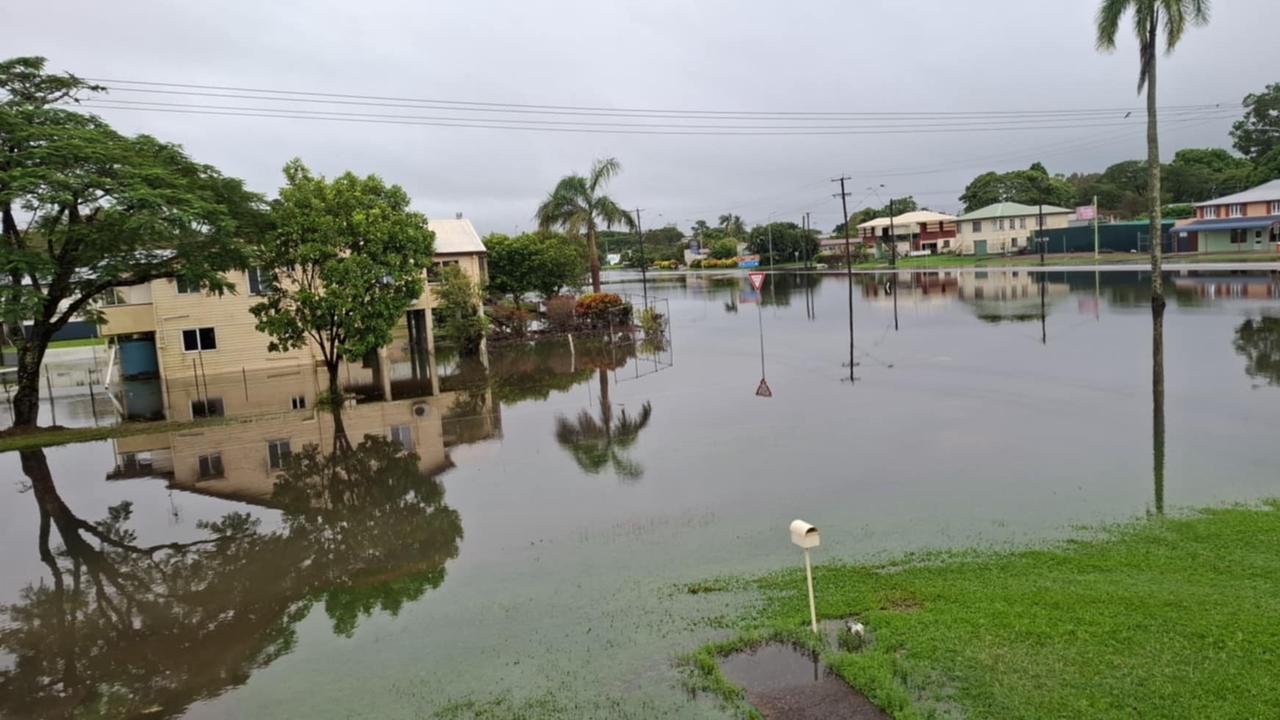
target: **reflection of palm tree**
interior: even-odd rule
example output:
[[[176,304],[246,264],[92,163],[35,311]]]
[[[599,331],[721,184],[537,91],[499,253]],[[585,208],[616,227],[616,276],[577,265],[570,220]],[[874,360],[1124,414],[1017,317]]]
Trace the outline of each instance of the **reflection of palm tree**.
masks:
[[[1153,422],[1152,426],[1153,438],[1153,477],[1155,513],[1161,516],[1164,512],[1164,472],[1165,450],[1164,376],[1163,339],[1163,325],[1164,303],[1162,298],[1152,299],[1152,332],[1153,354],[1152,394]]]
[[[624,408],[615,419],[610,399],[607,370],[598,369],[600,388],[600,416],[599,421],[584,409],[573,422],[564,416],[557,417],[555,435],[558,443],[567,450],[581,469],[590,474],[597,474],[607,467],[611,467],[620,478],[627,480],[638,480],[643,474],[642,466],[621,452],[633,446],[640,433],[649,423],[651,416],[651,403],[645,402],[637,416],[630,416]]]
[[[1235,331],[1234,349],[1246,358],[1245,372],[1251,377],[1265,379],[1271,384],[1280,386],[1280,317],[1264,316],[1245,319]]]

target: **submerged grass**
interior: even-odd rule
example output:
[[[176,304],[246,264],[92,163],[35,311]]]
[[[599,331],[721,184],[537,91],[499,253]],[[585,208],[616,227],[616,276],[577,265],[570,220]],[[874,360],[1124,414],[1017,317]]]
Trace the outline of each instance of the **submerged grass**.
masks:
[[[705,646],[683,659],[691,689],[712,693],[740,717],[753,717],[740,692],[719,674],[718,657],[769,641],[819,643],[825,663],[896,718],[1181,718],[1186,717],[1251,718],[1273,716],[1280,698],[1280,500],[1259,506],[1206,510],[1194,516],[1154,520],[1108,529],[1090,538],[1016,552],[936,553],[882,566],[825,565],[814,568],[818,615],[827,619],[859,618],[871,632],[867,644],[856,653],[830,648],[807,632],[808,610],[802,572],[784,571],[755,580],[764,602],[756,613],[740,620],[735,638]]]
[[[140,435],[186,431],[236,422],[235,418],[210,418],[193,421],[128,421],[116,425],[84,427],[41,427],[26,431],[16,432],[12,429],[0,431],[0,452],[30,449]],[[238,421],[251,421],[251,417]]]

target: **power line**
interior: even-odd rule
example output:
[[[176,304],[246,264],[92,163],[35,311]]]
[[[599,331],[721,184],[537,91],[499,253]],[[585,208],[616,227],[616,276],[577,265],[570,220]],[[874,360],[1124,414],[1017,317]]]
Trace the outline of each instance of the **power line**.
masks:
[[[749,136],[803,136],[979,133],[1114,127],[1129,126],[1134,122],[1077,123],[1064,125],[901,126],[857,127],[834,126],[830,129],[720,126],[672,125],[587,124],[577,121],[566,121],[547,124],[532,124],[540,121],[502,121],[466,119],[451,120],[410,116],[381,116],[370,114],[341,114],[330,112],[308,114],[304,111],[272,108],[255,109],[185,104],[136,103],[132,101],[89,100],[64,104],[69,107],[113,109],[208,116],[249,117],[392,125],[572,133],[640,135]]]
[[[101,83],[114,90],[120,91],[222,96],[204,92],[236,93],[232,97],[249,93],[296,101],[354,101],[447,106],[473,110],[488,108],[509,112],[540,110],[560,113],[653,114],[730,116],[851,117],[905,117],[916,116],[961,117],[1112,114],[1143,110],[1139,107],[1081,108],[965,111],[831,111],[819,110],[785,111],[647,108],[627,107],[612,108],[599,106],[544,104],[370,95],[347,93],[243,87],[239,86],[98,78],[86,78],[90,82]],[[1160,110],[1165,113],[1188,109],[1221,109],[1222,103],[1161,106]]]

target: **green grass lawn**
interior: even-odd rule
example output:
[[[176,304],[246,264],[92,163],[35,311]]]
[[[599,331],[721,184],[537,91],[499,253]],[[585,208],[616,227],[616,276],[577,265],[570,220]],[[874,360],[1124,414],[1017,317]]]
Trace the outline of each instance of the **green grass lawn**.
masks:
[[[53,341],[49,345],[49,349],[79,347],[86,347],[104,345],[106,342],[105,338],[81,338],[83,339]]]
[[[821,618],[857,617],[869,627],[871,641],[858,653],[823,649],[824,661],[896,718],[1275,718],[1280,707],[1280,500],[1261,508],[1212,509],[1192,517],[1145,521],[1105,531],[1100,538],[1011,553],[977,552],[911,556],[886,566],[823,565],[815,569],[817,608]],[[785,571],[753,581],[764,599],[758,614],[738,621],[739,637],[706,647],[689,657],[693,687],[718,693],[745,715],[750,714],[717,671],[714,656],[769,639],[795,639],[807,644],[808,612],[803,572]],[[715,583],[689,588],[703,593]]]

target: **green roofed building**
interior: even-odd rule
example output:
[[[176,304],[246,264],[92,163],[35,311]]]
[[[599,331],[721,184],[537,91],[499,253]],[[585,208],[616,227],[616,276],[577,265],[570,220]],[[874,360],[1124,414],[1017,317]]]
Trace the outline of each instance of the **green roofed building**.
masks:
[[[1010,202],[1003,202],[989,205],[956,218],[957,234],[956,246],[958,254],[975,255],[1017,253],[1034,246],[1035,233],[1041,216],[1046,230],[1066,228],[1073,210],[1050,205],[1039,206]]]

